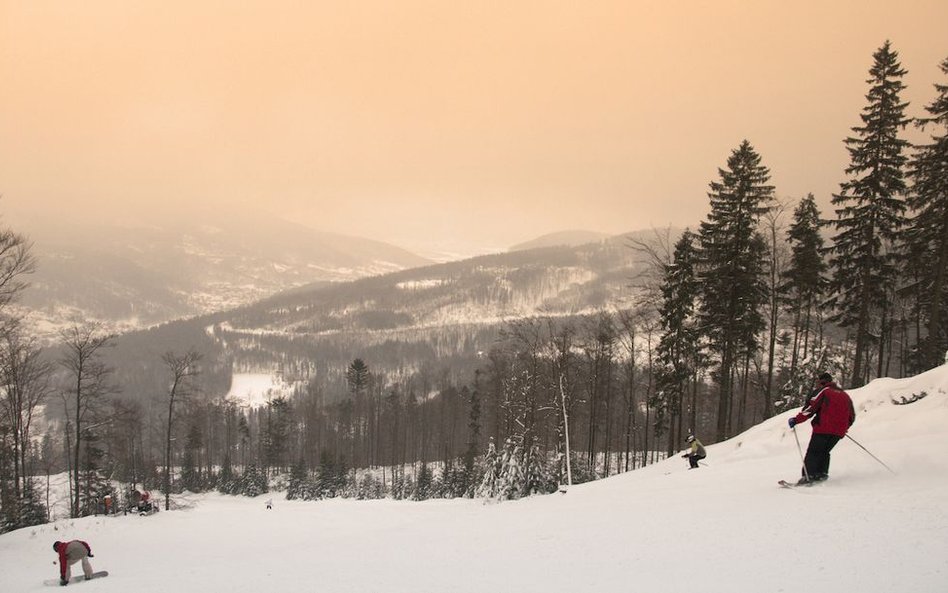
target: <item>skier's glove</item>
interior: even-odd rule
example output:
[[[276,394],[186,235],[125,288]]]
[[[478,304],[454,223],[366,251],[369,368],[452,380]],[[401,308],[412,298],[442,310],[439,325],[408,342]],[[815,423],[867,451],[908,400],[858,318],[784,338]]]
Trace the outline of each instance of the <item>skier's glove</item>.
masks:
[[[793,429],[797,423],[795,418],[791,418],[788,420],[788,424],[791,429]]]

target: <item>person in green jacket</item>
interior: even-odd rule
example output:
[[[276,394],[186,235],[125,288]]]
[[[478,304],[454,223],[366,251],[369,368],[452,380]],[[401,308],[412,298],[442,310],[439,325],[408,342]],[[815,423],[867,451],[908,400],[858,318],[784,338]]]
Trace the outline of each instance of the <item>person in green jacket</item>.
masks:
[[[688,458],[690,465],[690,469],[694,469],[699,467],[699,460],[706,458],[706,452],[701,442],[693,435],[689,435],[686,440],[686,442],[690,443],[690,451],[682,456],[682,458]]]

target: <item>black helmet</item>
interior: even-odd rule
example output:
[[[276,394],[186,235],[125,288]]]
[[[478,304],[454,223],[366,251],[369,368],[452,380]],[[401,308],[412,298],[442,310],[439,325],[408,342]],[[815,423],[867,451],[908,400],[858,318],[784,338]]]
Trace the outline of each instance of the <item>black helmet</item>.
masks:
[[[52,545],[52,549],[57,552],[59,551],[59,547],[61,543],[60,541],[55,541]]]
[[[823,372],[818,376],[818,380],[822,383],[829,383],[833,382],[833,377],[827,372]]]

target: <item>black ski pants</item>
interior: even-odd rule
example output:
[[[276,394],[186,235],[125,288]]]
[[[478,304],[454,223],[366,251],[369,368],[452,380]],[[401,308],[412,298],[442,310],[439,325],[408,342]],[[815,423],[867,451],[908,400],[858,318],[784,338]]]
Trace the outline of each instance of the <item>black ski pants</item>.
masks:
[[[829,434],[812,434],[804,460],[805,470],[804,476],[808,476],[812,480],[827,479],[830,462],[830,452],[842,437]]]

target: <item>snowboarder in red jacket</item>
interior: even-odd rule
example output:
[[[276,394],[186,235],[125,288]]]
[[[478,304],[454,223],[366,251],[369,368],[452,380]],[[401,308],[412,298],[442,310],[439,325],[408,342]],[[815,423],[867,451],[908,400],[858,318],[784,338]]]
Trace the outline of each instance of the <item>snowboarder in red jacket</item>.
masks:
[[[84,575],[87,579],[91,579],[93,574],[93,570],[88,559],[93,557],[89,544],[84,541],[78,540],[74,540],[67,542],[57,541],[53,543],[53,550],[59,555],[60,577],[60,585],[68,585],[71,574],[71,565],[77,562],[81,561]]]
[[[827,480],[830,461],[830,453],[833,448],[846,434],[855,419],[855,413],[852,401],[848,394],[835,384],[831,375],[825,372],[818,376],[814,393],[800,412],[788,422],[792,430],[796,425],[812,418],[812,434],[804,460],[803,478],[797,483],[804,484]]]

